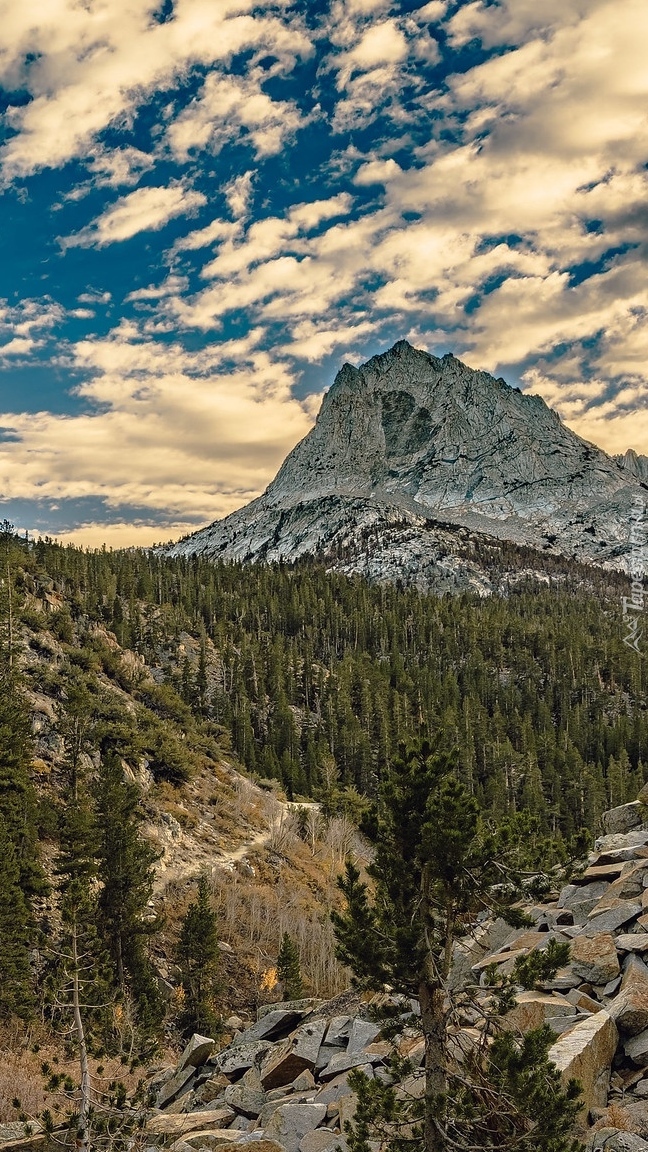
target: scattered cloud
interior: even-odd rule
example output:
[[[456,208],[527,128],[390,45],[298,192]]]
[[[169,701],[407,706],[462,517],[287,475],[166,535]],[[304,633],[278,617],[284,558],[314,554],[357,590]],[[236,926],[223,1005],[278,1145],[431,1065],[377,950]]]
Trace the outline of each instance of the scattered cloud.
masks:
[[[313,420],[305,407],[290,395],[294,378],[283,362],[251,347],[252,341],[240,341],[192,354],[176,344],[164,346],[141,339],[138,328],[123,324],[105,339],[78,342],[71,351],[74,366],[90,377],[77,391],[94,410],[71,417],[48,413],[0,413],[0,424],[11,439],[0,442],[0,486],[4,499],[74,499],[91,496],[101,498],[109,508],[125,505],[164,510],[171,521],[204,521],[229,512],[263,488],[295,442],[307,432]]]
[[[295,102],[274,100],[261,89],[266,74],[259,68],[242,77],[212,73],[206,78],[201,94],[184,109],[168,128],[167,141],[176,160],[185,161],[194,152],[206,151],[215,154],[244,134],[251,144],[258,159],[279,153],[286,143],[306,122]]]
[[[248,170],[227,183],[223,190],[230,212],[235,219],[241,219],[247,215],[253,196],[253,182],[255,175],[254,171]]]
[[[175,217],[193,214],[207,202],[206,195],[178,183],[163,187],[148,187],[140,188],[122,197],[114,204],[105,210],[97,219],[77,233],[67,237],[61,241],[64,248],[81,247],[100,247],[129,239],[143,231],[159,230]]]
[[[157,91],[179,84],[192,67],[226,67],[236,54],[251,49],[274,53],[280,68],[289,69],[297,56],[310,54],[312,46],[295,14],[284,20],[280,14],[253,15],[256,0],[179,0],[173,20],[159,23],[152,20],[156,6],[148,0],[101,0],[91,5],[78,5],[75,0],[61,0],[56,5],[44,6],[32,0],[19,5],[5,5],[3,16],[3,42],[0,51],[0,82],[10,90],[21,87],[31,92],[31,102],[9,108],[6,118],[13,133],[0,150],[0,165],[6,182],[23,178],[41,169],[58,167],[87,153],[88,145],[111,125],[132,123],[138,108]],[[258,132],[270,131],[271,113],[267,110],[261,86],[264,76],[256,70],[245,92],[253,102],[257,97],[265,109],[257,119]],[[187,125],[186,142],[191,134]]]

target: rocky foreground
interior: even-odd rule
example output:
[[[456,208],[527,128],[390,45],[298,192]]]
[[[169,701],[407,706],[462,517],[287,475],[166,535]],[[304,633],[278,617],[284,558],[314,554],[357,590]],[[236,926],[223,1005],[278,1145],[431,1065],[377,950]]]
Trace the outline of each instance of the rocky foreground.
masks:
[[[606,813],[605,830],[586,866],[560,891],[530,910],[536,927],[513,931],[501,920],[486,922],[456,947],[453,984],[482,982],[486,999],[486,969],[494,963],[504,974],[511,971],[516,957],[555,940],[571,944],[570,964],[535,992],[521,992],[505,1026],[522,1032],[546,1022],[557,1035],[550,1054],[565,1080],[576,1077],[583,1086],[582,1120],[592,1152],[648,1152],[648,964],[648,802],[648,788],[639,800]],[[226,1023],[236,1031],[228,1047],[218,1052],[215,1040],[194,1035],[176,1067],[159,1074],[153,1084],[157,1104],[147,1124],[149,1143],[170,1146],[173,1152],[232,1151],[244,1144],[247,1152],[324,1152],[345,1146],[344,1123],[353,1116],[356,1101],[348,1082],[349,1071],[360,1066],[370,1076],[386,1078],[390,1044],[380,1038],[379,1027],[368,1019],[370,1005],[353,992],[326,1003],[311,1000],[267,1006],[259,1010],[259,1019],[247,1027],[236,1017]],[[423,1060],[423,1042],[415,1031],[405,1027],[397,1046],[419,1067]],[[455,1035],[457,1054],[477,1035],[468,1019]],[[423,1077],[415,1075],[407,1090],[420,1092]]]

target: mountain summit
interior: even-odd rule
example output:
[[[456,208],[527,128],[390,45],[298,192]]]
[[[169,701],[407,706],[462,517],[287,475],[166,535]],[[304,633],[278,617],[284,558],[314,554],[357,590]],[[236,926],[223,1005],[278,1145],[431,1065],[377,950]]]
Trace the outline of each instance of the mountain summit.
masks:
[[[402,341],[358,368],[345,363],[324,399],[314,428],[292,451],[263,495],[247,506],[176,544],[171,553],[248,561],[293,560],[308,554],[325,555],[334,567],[384,578],[403,577],[437,585],[444,554],[453,553],[452,538],[465,538],[466,531],[615,568],[627,569],[630,521],[637,518],[637,500],[648,499],[641,456],[614,458],[570,431],[540,397],[527,395],[485,372],[473,370],[450,354],[439,359]],[[456,564],[448,573],[456,583]]]

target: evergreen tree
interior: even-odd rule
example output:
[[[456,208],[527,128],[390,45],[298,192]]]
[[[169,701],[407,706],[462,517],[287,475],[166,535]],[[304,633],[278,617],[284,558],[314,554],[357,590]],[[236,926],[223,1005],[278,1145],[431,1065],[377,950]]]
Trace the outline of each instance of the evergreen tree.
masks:
[[[162,1006],[152,966],[146,953],[144,942],[156,926],[145,916],[153,887],[153,864],[159,856],[141,835],[142,814],[139,803],[139,790],[135,784],[125,779],[120,757],[115,752],[106,752],[101,761],[97,810],[101,838],[99,848],[99,878],[101,889],[98,908],[99,918],[114,966],[116,983],[123,992],[130,989],[136,1002],[140,1021],[145,1026],[156,1026],[161,1018]]]
[[[16,857],[13,843],[4,820],[0,816],[0,1019],[7,1019],[13,1014],[27,1019],[34,1007],[32,980],[29,963],[29,911],[20,884],[20,871]]]
[[[515,923],[521,915],[508,907],[520,888],[518,848],[520,831],[511,825],[494,834],[481,822],[477,802],[454,776],[455,757],[424,741],[402,751],[381,786],[378,801],[363,823],[363,830],[374,847],[375,857],[368,870],[374,885],[373,899],[352,863],[339,883],[347,902],[346,912],[333,914],[340,959],[352,968],[358,986],[381,991],[386,986],[420,1003],[420,1024],[425,1042],[424,1093],[421,1100],[398,1101],[395,1091],[379,1084],[376,1088],[359,1072],[354,1078],[359,1098],[359,1122],[351,1141],[352,1152],[368,1152],[371,1131],[392,1123],[394,1149],[401,1148],[397,1134],[400,1123],[413,1123],[426,1152],[443,1152],[455,1148],[513,1148],[527,1152],[565,1152],[578,1146],[567,1136],[576,1112],[576,1085],[564,1092],[545,1055],[552,1037],[548,1028],[532,1034],[521,1048],[499,1035],[495,1019],[483,1032],[483,1043],[460,1073],[453,1063],[448,1039],[456,1002],[449,981],[454,942],[470,916],[489,903]],[[537,961],[551,971],[567,961],[568,947],[558,946]],[[408,1075],[412,1069],[396,1061],[395,1070]],[[533,964],[527,964],[527,975],[537,979]],[[526,1083],[526,1088],[513,1093],[512,1086]],[[523,982],[523,968],[518,966],[517,978]]]
[[[21,692],[16,672],[5,667],[0,669],[0,814],[13,845],[15,857],[19,870],[21,887],[27,899],[46,890],[43,874],[39,863],[36,819],[37,809],[36,797],[30,775],[30,766],[33,753],[29,712]]]
[[[219,1021],[215,1009],[215,998],[218,992],[218,962],[219,958],[217,924],[217,917],[211,906],[209,885],[205,876],[201,876],[198,882],[197,899],[189,905],[181,925],[177,954],[184,996],[184,1007],[182,1023],[188,1031],[204,1032],[218,1028]]]
[[[283,987],[284,1000],[299,1000],[303,994],[303,987],[300,968],[300,956],[298,946],[289,934],[285,932],[282,937],[277,963],[277,976]]]

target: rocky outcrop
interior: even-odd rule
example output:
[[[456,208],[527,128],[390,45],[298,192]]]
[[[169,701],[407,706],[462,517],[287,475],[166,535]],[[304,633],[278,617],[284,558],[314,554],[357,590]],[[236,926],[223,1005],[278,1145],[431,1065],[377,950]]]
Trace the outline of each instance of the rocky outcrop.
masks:
[[[491,995],[487,970],[493,965],[503,973],[511,973],[516,958],[555,941],[570,944],[570,962],[539,990],[517,992],[515,1007],[503,1018],[503,1027],[520,1035],[545,1023],[556,1035],[549,1054],[565,1081],[578,1078],[583,1090],[581,1120],[593,1152],[648,1152],[648,964],[643,958],[648,946],[644,907],[648,900],[648,832],[642,823],[626,832],[610,831],[596,842],[595,850],[564,887],[527,911],[535,927],[514,931],[501,920],[483,921],[455,948],[452,987],[471,986],[485,1007]],[[261,1152],[328,1152],[345,1147],[344,1123],[353,1117],[356,1101],[347,1076],[359,1066],[371,1077],[390,1083],[388,1061],[391,1048],[370,1018],[371,1008],[353,992],[328,1003],[308,1000],[261,1008],[256,1022],[229,1021],[236,1031],[229,1045],[218,1052],[209,1037],[193,1036],[177,1064],[153,1085],[158,1105],[148,1118],[147,1137],[150,1146],[162,1143],[177,1152],[243,1147]],[[424,1050],[420,1035],[406,1024],[396,1046],[412,1063],[414,1072],[404,1090],[413,1095],[421,1091]],[[480,1037],[475,1015],[467,1009],[452,1031],[451,1049],[461,1061]],[[648,813],[643,801],[606,813],[605,828],[626,828]],[[394,1006],[408,1017],[417,1004],[393,999]]]
[[[648,495],[643,457],[612,458],[568,429],[540,397],[524,394],[484,372],[474,371],[451,355],[439,359],[402,342],[357,369],[345,364],[324,399],[314,428],[291,453],[264,494],[244,508],[173,546],[171,554],[251,561],[291,560],[318,553],[336,570],[359,572],[378,579],[403,579],[438,588],[469,587],[488,592],[490,578],[462,547],[468,532],[486,540],[496,538],[606,566],[628,570],[629,526]]]

